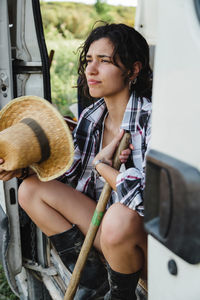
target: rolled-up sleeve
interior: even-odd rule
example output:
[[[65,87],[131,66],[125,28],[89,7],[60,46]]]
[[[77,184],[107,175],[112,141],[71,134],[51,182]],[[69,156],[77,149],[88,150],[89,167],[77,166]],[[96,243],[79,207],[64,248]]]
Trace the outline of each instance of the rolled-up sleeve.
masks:
[[[147,112],[147,117],[139,139],[138,139],[139,134],[134,136],[137,137],[137,146],[135,152],[133,149],[133,161],[138,162],[136,168],[133,162],[133,167],[128,168],[117,176],[116,185],[116,189],[119,202],[132,209],[137,211],[141,216],[144,216],[143,193],[144,193],[145,181],[146,157],[147,152],[148,152],[150,147],[151,125],[151,116],[150,112],[151,111]],[[132,140],[134,146],[134,137]],[[134,158],[135,154],[136,158]],[[139,140],[141,141],[138,143]]]
[[[119,202],[132,209],[137,211],[140,215],[144,216],[143,198],[144,176],[144,174],[140,172],[141,171],[135,168],[130,168],[125,171],[119,174],[117,177],[116,185]]]

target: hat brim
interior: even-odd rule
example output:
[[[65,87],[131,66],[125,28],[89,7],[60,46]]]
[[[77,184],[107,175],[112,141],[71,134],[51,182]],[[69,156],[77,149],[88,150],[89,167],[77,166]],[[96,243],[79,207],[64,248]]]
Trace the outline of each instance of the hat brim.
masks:
[[[66,172],[70,167],[73,161],[74,152],[74,148],[72,136],[70,131],[68,127],[61,114],[54,108],[52,104],[42,98],[35,96],[25,96],[14,99],[5,106],[0,112],[0,131],[1,131],[19,122],[25,118],[31,118],[38,122],[44,131],[48,139],[51,151],[50,157],[46,160],[40,163],[34,163],[29,166],[36,172],[38,176],[41,181],[48,181],[56,178],[60,176]],[[30,142],[30,148],[31,146],[31,140]]]

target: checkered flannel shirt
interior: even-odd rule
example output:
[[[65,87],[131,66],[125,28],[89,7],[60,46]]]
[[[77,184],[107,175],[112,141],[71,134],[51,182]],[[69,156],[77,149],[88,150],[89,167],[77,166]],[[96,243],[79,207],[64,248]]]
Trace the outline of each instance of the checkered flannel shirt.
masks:
[[[134,149],[125,166],[125,171],[122,172],[117,176],[115,197],[111,197],[109,204],[110,205],[116,202],[119,202],[138,212],[142,216],[144,215],[143,196],[145,181],[145,158],[148,148],[150,138],[151,124],[151,109],[152,105],[149,99],[142,97],[138,97],[134,94],[132,94],[128,102],[124,115],[121,127],[131,133],[131,138]],[[103,98],[84,110],[81,115],[78,123],[73,133],[75,152],[74,161],[70,169],[63,175],[67,180],[67,182],[72,184],[75,188],[97,201],[95,193],[95,188],[96,180],[92,166],[92,162],[99,150],[102,132],[102,127],[104,118],[107,111],[106,105]]]

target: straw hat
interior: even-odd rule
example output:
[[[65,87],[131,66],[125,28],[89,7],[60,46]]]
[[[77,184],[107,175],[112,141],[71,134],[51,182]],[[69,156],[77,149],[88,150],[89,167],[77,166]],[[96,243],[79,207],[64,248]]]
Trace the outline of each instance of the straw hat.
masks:
[[[30,166],[36,173],[41,181],[48,181],[61,175],[72,165],[74,150],[72,137],[69,128],[58,111],[47,101],[37,96],[24,96],[15,99],[8,103],[0,112],[0,158],[4,158],[4,163],[0,166],[5,170],[9,171]]]

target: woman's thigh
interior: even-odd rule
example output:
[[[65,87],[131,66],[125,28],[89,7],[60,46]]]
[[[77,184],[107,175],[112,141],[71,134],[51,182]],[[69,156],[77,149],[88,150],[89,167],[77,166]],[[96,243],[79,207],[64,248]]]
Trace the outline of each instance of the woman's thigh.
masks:
[[[69,186],[58,181],[54,180],[47,182],[40,182],[36,176],[31,176],[22,183],[19,190],[19,200],[22,206],[27,207],[27,211],[28,210],[36,213],[40,210],[40,206],[45,208],[45,203],[51,210],[51,208],[57,212],[68,221],[72,224],[76,224],[84,234],[86,234],[96,206],[96,202],[91,199],[82,193]],[[23,203],[24,200],[27,203]]]

